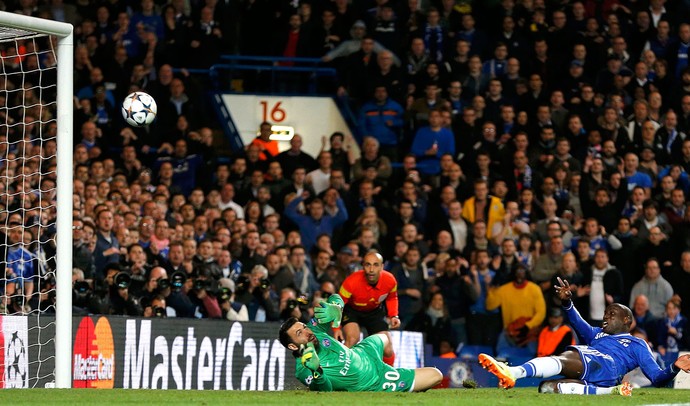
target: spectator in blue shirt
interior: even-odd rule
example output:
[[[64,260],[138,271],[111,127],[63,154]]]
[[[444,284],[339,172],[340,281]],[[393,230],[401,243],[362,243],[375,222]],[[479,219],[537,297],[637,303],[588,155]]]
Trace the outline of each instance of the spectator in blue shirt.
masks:
[[[156,165],[158,168],[165,162],[170,162],[173,167],[173,184],[181,189],[181,193],[185,196],[189,196],[196,185],[197,173],[202,169],[203,159],[200,155],[194,154],[188,154],[187,142],[183,139],[176,141],[173,155],[166,157],[162,157],[157,160]]]
[[[423,174],[432,175],[437,175],[440,171],[440,157],[445,154],[449,154],[455,157],[455,143],[453,134],[449,129],[442,126],[443,120],[440,110],[434,109],[429,114],[429,126],[423,127],[418,130],[415,136],[412,146],[411,151],[418,159],[418,167]]]
[[[302,242],[308,253],[316,243],[317,236],[324,234],[332,235],[333,231],[344,223],[348,218],[348,213],[344,203],[340,197],[337,198],[336,203],[338,210],[334,217],[324,211],[324,206],[323,201],[319,198],[315,198],[308,206],[309,215],[299,213],[298,208],[299,204],[309,197],[309,192],[303,192],[302,196],[298,196],[288,203],[285,209],[285,215],[299,227]]]
[[[164,22],[160,15],[156,13],[154,1],[152,0],[141,0],[141,11],[134,13],[131,19],[130,24],[135,27],[141,23],[143,26],[145,31],[155,33],[158,40],[161,41],[164,39]]]
[[[34,289],[33,278],[35,274],[35,255],[24,248],[24,232],[30,233],[18,222],[11,222],[8,234],[8,244],[6,258],[6,273],[7,281],[5,289],[5,296],[10,297],[18,291],[20,296],[25,296],[27,301],[32,296]]]
[[[637,186],[644,188],[647,199],[651,196],[652,181],[649,175],[638,171],[639,163],[639,157],[634,153],[630,152],[625,154],[624,165],[624,169],[629,192],[633,190]]]
[[[404,110],[400,104],[388,97],[388,90],[383,84],[375,87],[373,100],[366,103],[361,107],[359,122],[361,131],[363,136],[371,136],[375,138],[379,141],[381,153],[394,161],[397,161],[398,151],[398,147],[403,120]]]

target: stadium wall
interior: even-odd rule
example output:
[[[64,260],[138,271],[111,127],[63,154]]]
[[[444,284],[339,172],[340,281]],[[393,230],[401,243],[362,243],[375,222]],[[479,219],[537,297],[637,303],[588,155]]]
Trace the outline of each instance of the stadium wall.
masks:
[[[275,323],[245,323],[209,320],[128,318],[116,316],[73,317],[73,331],[72,382],[74,388],[92,388],[256,390],[297,389],[303,387],[294,377],[295,359],[278,341],[276,335],[279,325]],[[0,388],[50,387],[54,385],[54,320],[49,317],[5,316],[0,318]],[[393,332],[393,340],[398,356],[395,363],[399,366],[413,368],[423,366],[424,360],[423,338],[421,333],[407,332]]]
[[[329,136],[334,132],[339,131],[348,136],[352,135],[344,118],[333,99],[329,97],[299,96],[280,96],[249,94],[235,94],[223,93],[216,96],[215,100],[218,105],[220,122],[224,126],[224,130],[228,136],[238,135],[241,139],[241,145],[248,145],[257,135],[259,124],[264,121],[272,122],[275,131],[285,132],[285,138],[278,141],[280,152],[284,151],[290,148],[290,140],[295,128],[299,128],[299,133],[303,138],[303,150],[316,158],[322,147],[321,136]],[[359,149],[355,144],[353,152],[359,158]]]

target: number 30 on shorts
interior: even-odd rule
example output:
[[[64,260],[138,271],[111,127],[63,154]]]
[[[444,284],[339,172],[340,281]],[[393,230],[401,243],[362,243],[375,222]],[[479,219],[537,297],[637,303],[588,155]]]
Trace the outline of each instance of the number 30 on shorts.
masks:
[[[385,391],[389,390],[391,391],[395,391],[397,387],[397,383],[396,383],[400,378],[400,373],[396,370],[390,370],[392,371],[387,371],[384,375],[385,380],[391,381],[393,382],[387,382],[383,383],[382,388]]]

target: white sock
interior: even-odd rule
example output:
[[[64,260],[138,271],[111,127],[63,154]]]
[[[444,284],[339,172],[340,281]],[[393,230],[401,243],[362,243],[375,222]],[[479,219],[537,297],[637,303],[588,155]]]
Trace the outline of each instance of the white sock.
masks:
[[[520,379],[526,377],[526,373],[525,369],[521,366],[517,366],[513,367],[509,367],[510,371],[512,372],[515,379]]]
[[[586,390],[586,385],[577,383],[566,383],[562,382],[557,384],[559,394],[574,395],[584,395]]]
[[[514,367],[509,367],[516,379],[528,377],[547,378],[560,374],[562,367],[560,360],[554,357],[542,357],[538,358],[535,358],[520,366]]]
[[[611,394],[614,388],[615,387],[595,387],[592,385],[588,385],[591,387],[590,389],[594,388],[595,392],[595,394],[600,395],[607,395]]]
[[[609,395],[612,393],[613,387],[598,387],[594,385],[588,384],[588,385],[577,383],[562,383],[557,384],[559,393],[563,394],[584,395]]]

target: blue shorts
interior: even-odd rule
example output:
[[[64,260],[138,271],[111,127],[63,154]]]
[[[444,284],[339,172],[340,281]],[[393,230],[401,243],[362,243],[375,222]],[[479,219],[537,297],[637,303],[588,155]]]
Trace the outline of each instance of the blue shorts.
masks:
[[[609,355],[604,354],[595,349],[585,345],[576,345],[574,346],[568,346],[567,348],[578,352],[582,361],[584,368],[582,376],[579,378],[587,383],[602,387],[609,387],[619,385],[620,381],[616,367],[613,358]]]

